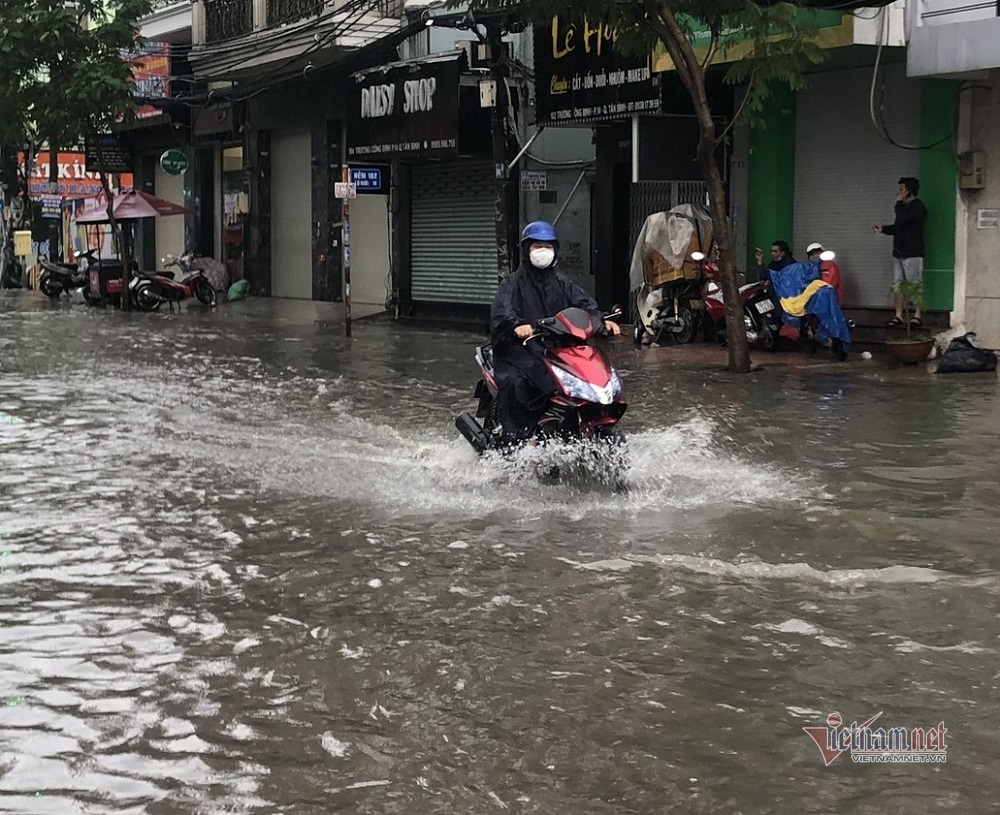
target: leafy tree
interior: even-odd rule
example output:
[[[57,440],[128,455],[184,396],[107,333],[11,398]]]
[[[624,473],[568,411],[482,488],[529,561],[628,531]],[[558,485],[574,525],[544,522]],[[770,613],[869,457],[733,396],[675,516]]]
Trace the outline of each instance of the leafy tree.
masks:
[[[68,146],[109,131],[134,114],[131,65],[126,57],[138,50],[142,42],[138,32],[138,20],[151,11],[151,0],[3,0],[0,7],[0,143],[6,152],[23,151],[30,162],[38,144],[47,140],[53,155],[60,146]],[[108,214],[125,271],[125,284],[127,288],[131,261],[130,247],[112,213],[112,197],[106,172],[101,171],[101,182],[108,200]],[[128,296],[122,300],[127,309]]]
[[[718,164],[716,146],[727,133],[719,133],[712,115],[714,102],[707,88],[707,74],[722,56],[728,61],[723,79],[730,85],[744,85],[747,93],[730,126],[749,120],[757,120],[774,82],[788,83],[793,89],[800,86],[803,70],[825,58],[822,49],[814,43],[815,27],[808,12],[792,3],[761,0],[567,0],[471,0],[472,11],[502,10],[515,12],[528,23],[547,23],[556,15],[577,20],[587,19],[593,28],[602,23],[617,32],[616,47],[624,53],[649,54],[659,46],[665,51],[692,101],[699,128],[698,158],[708,187],[710,211],[719,252],[721,280],[726,307],[726,321],[730,371],[744,373],[750,370],[749,350],[739,298],[732,236],[722,175]],[[464,0],[454,0],[454,5],[465,5]]]

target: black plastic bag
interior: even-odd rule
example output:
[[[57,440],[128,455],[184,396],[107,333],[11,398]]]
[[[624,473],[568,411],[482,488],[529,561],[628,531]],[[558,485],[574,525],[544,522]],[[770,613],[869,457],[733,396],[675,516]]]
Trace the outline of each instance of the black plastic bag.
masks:
[[[937,373],[967,373],[996,371],[998,359],[996,353],[981,347],[975,333],[970,332],[962,337],[952,340],[941,359],[937,369]]]

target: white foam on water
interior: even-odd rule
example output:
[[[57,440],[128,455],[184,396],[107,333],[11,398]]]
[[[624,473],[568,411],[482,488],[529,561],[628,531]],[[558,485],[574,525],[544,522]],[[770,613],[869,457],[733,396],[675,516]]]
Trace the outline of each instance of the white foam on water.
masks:
[[[321,745],[324,750],[332,756],[336,758],[344,758],[347,754],[350,746],[348,742],[339,741],[331,732],[327,731],[321,735]]]
[[[525,449],[511,459],[498,455],[477,456],[463,438],[389,425],[343,412],[331,417],[329,426],[295,434],[279,424],[273,434],[255,438],[253,446],[225,439],[225,428],[219,440],[194,439],[191,446],[209,445],[206,456],[262,483],[267,489],[353,501],[396,516],[423,516],[451,512],[466,518],[497,514],[524,517],[557,515],[576,521],[615,513],[618,517],[713,506],[725,513],[743,507],[788,505],[819,499],[821,488],[793,470],[763,461],[744,460],[711,420],[698,415],[667,427],[646,430],[628,437],[630,466],[624,479],[629,489],[624,495],[613,489],[607,473],[591,467],[582,470],[576,465],[590,455],[578,445],[555,444]],[[546,480],[554,467],[559,468],[561,480],[551,484]]]
[[[837,588],[856,588],[873,585],[932,585],[945,582],[970,586],[998,585],[996,579],[989,577],[967,577],[929,568],[898,565],[883,568],[861,569],[836,569],[822,570],[803,562],[775,564],[757,560],[737,562],[686,554],[668,554],[652,555],[630,554],[620,558],[588,562],[580,562],[563,557],[557,559],[580,570],[612,573],[628,571],[627,564],[637,565],[648,564],[667,569],[678,569],[718,577],[733,577],[743,579],[763,579],[821,583]],[[816,634],[820,631],[804,621],[792,620],[783,624],[784,628],[769,627],[782,633]],[[838,641],[836,647],[845,647]]]

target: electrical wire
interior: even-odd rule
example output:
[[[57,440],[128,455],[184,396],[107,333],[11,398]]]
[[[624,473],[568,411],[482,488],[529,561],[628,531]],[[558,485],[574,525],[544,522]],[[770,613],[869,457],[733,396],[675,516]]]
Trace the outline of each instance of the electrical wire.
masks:
[[[886,125],[884,108],[886,80],[883,75],[879,96],[879,116],[876,115],[875,99],[883,48],[889,36],[888,25],[888,7],[884,6],[879,10],[880,17],[877,38],[877,46],[869,97],[869,113],[871,121],[879,136],[892,145],[900,149],[912,151],[920,151],[933,149],[951,140],[957,131],[959,126],[958,107],[959,94],[970,88],[961,88],[955,96],[955,108],[952,128],[944,137],[926,145],[909,145],[901,143],[892,137]]]

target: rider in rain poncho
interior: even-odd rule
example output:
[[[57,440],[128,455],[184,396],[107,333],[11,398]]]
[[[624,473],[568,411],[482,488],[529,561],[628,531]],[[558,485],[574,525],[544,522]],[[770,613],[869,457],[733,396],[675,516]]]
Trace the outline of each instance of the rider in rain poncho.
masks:
[[[577,307],[601,318],[602,313],[594,299],[578,285],[555,271],[558,258],[559,241],[554,225],[541,221],[528,224],[523,231],[521,241],[521,264],[516,272],[500,283],[491,313],[491,340],[493,345],[495,372],[499,389],[498,406],[505,434],[514,438],[524,438],[530,435],[555,385],[542,360],[542,349],[539,343],[524,345],[523,341],[533,333],[538,320],[553,316],[566,308]],[[607,320],[604,326],[609,333],[620,334],[620,326]]]

